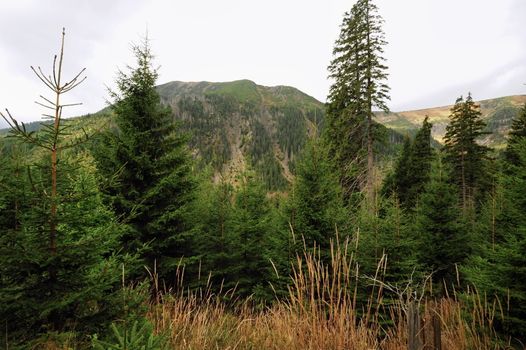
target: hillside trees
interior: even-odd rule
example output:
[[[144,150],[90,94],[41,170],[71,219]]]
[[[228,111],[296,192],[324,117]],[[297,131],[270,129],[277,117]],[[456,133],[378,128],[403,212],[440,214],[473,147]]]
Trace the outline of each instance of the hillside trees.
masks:
[[[237,192],[235,198],[231,224],[231,238],[230,264],[229,275],[225,287],[230,288],[236,288],[237,295],[244,297],[252,296],[256,302],[267,302],[273,300],[273,294],[269,283],[275,277],[271,262],[272,253],[275,248],[273,243],[275,239],[274,235],[280,231],[274,230],[272,216],[272,208],[266,196],[266,192],[262,184],[255,178],[254,174],[247,173],[243,176],[241,186]]]
[[[27,151],[24,146],[22,148],[17,145],[3,146],[0,142],[0,228],[4,230],[15,230],[19,228],[20,224],[20,213],[24,204],[27,204],[26,195],[28,192],[28,188],[26,188],[29,184],[23,180],[26,171],[27,163],[25,159],[27,155]]]
[[[508,145],[504,153],[506,161],[512,164],[520,160],[516,153],[517,151],[515,145],[519,142],[526,137],[526,103],[521,110],[519,116],[512,121],[511,129],[509,133],[508,140]]]
[[[513,128],[505,154],[505,172],[498,178],[497,191],[499,195],[487,204],[492,210],[492,216],[486,225],[480,246],[478,254],[472,257],[464,269],[469,281],[489,295],[496,296],[501,302],[506,300],[506,305],[503,311],[499,326],[501,330],[518,338],[524,343],[526,331],[526,310],[524,302],[526,298],[526,274],[525,270],[526,262],[524,254],[526,247],[526,219],[524,214],[526,210],[526,133],[520,131],[526,130],[526,121],[524,112],[513,121]]]
[[[465,101],[462,97],[458,98],[450,113],[450,122],[446,129],[446,133],[444,139],[445,145],[444,150],[447,162],[451,165],[452,171],[452,181],[459,187],[462,208],[464,212],[475,207],[475,200],[484,190],[484,182],[487,175],[485,164],[484,164],[487,157],[488,147],[478,144],[476,139],[485,134],[484,133],[485,124],[481,118],[480,106],[475,103],[469,93]]]
[[[404,143],[401,155],[396,162],[393,172],[386,177],[382,191],[386,195],[388,196],[395,192],[403,208],[408,209],[414,208],[417,202],[418,197],[423,190],[429,179],[434,153],[431,144],[431,130],[432,126],[427,117],[424,120],[421,128],[417,133],[413,141],[407,137]]]
[[[316,245],[323,257],[328,259],[330,252],[330,241],[336,237],[337,231],[345,232],[347,217],[347,213],[337,175],[332,170],[327,158],[327,151],[319,140],[313,140],[307,146],[297,166],[297,170],[290,201],[290,223],[296,238],[295,252],[301,256],[305,245],[309,251]]]
[[[234,187],[224,181],[216,185],[208,182],[201,183],[197,204],[197,209],[194,213],[198,214],[196,227],[198,236],[196,238],[196,250],[199,257],[202,274],[206,279],[210,275],[210,287],[214,290],[219,290],[223,283],[228,280],[228,276],[232,269],[231,265],[232,247],[234,243],[233,226],[234,206]]]
[[[458,204],[459,200],[456,186],[450,183],[449,172],[440,158],[434,162],[430,180],[425,186],[417,207],[414,228],[419,243],[418,252],[418,260],[426,272],[433,272],[433,281],[442,287],[442,291],[453,286],[456,281],[456,273],[458,265],[462,263],[469,254],[469,242],[467,233]]]
[[[120,71],[116,82],[118,91],[111,94],[114,100],[112,106],[118,131],[114,133],[106,133],[96,146],[95,153],[99,169],[105,178],[117,177],[117,181],[104,186],[103,189],[116,213],[124,219],[131,229],[123,236],[122,242],[127,252],[140,252],[142,263],[152,267],[155,263],[161,278],[172,278],[181,257],[193,256],[191,232],[188,221],[196,185],[191,172],[192,164],[185,138],[177,132],[172,120],[170,108],[162,105],[155,86],[158,75],[157,70],[152,67],[152,56],[147,38],[142,45],[133,47],[137,65],[127,73]]]
[[[17,122],[7,110],[2,116],[11,126],[11,136],[26,144],[31,144],[36,150],[27,161],[29,168],[22,172],[20,160],[15,159],[2,175],[10,177],[12,181],[7,182],[7,194],[17,196],[2,202],[12,208],[7,211],[8,223],[0,227],[0,319],[6,326],[6,345],[10,338],[24,342],[26,338],[45,332],[77,331],[84,335],[100,330],[102,326],[118,314],[117,298],[119,277],[118,266],[120,259],[112,254],[117,248],[117,242],[120,231],[111,212],[103,204],[97,188],[93,162],[87,154],[81,153],[74,155],[67,150],[77,149],[80,139],[73,135],[68,135],[69,122],[62,117],[63,108],[72,105],[62,102],[63,95],[80,84],[82,71],[70,81],[64,83],[62,74],[65,32],[63,30],[60,54],[54,59],[52,76],[46,77],[39,67],[33,70],[41,81],[53,92],[53,98],[43,98],[42,105],[54,113],[47,116],[52,122],[43,124],[43,130],[37,134],[27,131],[24,125]]]
[[[387,104],[389,88],[385,82],[387,78],[385,60],[382,56],[385,43],[384,34],[381,26],[383,21],[378,12],[377,6],[370,0],[359,0],[344,17],[339,38],[336,42],[333,52],[334,57],[329,67],[330,77],[335,80],[330,89],[328,98],[326,131],[325,136],[330,148],[330,152],[336,165],[339,169],[341,181],[345,189],[349,193],[361,187],[365,188],[368,200],[371,204],[374,196],[374,144],[377,140],[373,118],[373,107],[388,111]]]

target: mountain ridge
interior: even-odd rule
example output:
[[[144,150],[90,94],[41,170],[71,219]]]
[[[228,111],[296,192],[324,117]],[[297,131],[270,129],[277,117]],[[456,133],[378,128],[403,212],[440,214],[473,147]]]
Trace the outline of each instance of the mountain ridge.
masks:
[[[235,183],[239,174],[247,168],[252,168],[262,174],[268,189],[277,190],[284,188],[291,179],[295,161],[310,136],[318,133],[322,126],[324,113],[324,104],[295,88],[283,85],[270,87],[259,85],[249,80],[238,80],[231,82],[188,82],[174,81],[157,86],[161,101],[172,108],[174,119],[179,122],[182,129],[191,135],[190,146],[205,164],[211,164],[217,176]]]
[[[481,143],[499,149],[504,147],[506,143],[506,138],[510,128],[512,119],[517,116],[521,108],[526,102],[526,95],[512,95],[476,101],[476,104],[480,105],[481,117],[487,124],[486,131],[490,133],[480,140]],[[432,135],[434,139],[443,144],[443,139],[449,119],[450,110],[453,105],[442,106],[396,112],[385,113],[383,112],[376,113],[376,120],[388,127],[402,133],[412,133],[420,127],[425,116],[429,116],[429,120],[433,123]]]
[[[286,187],[292,178],[298,156],[309,139],[323,128],[326,104],[292,86],[280,85],[270,87],[257,84],[251,80],[243,79],[230,82],[216,82],[200,81],[194,82],[172,81],[157,86],[161,101],[172,108],[174,119],[183,131],[190,135],[189,145],[196,158],[201,160],[201,164],[212,167],[216,181],[222,179],[235,184],[241,173],[247,169],[253,169],[262,176],[268,190],[279,190]],[[432,137],[441,142],[449,119],[449,111],[452,105],[388,113],[375,112],[375,120],[387,128],[388,142],[381,151],[393,155],[398,144],[402,143],[404,135],[414,135],[427,114],[433,124]],[[481,106],[482,116],[492,134],[485,137],[481,142],[496,148],[503,148],[511,122],[526,101],[526,95],[515,95],[477,101]],[[111,123],[111,108],[108,107],[88,117],[80,117],[74,123],[76,128],[87,127],[96,130],[106,123]],[[33,131],[40,127],[39,122],[34,122],[27,125]]]

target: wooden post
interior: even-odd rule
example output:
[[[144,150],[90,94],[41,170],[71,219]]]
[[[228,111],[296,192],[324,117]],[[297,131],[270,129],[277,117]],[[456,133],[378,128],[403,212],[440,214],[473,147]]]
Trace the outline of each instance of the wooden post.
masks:
[[[409,303],[408,314],[408,350],[422,350],[422,345],[420,337],[421,326],[420,321],[420,316],[418,307],[414,301]]]
[[[441,321],[439,317],[436,313],[433,313],[432,319],[433,335],[433,350],[442,350],[441,341]]]

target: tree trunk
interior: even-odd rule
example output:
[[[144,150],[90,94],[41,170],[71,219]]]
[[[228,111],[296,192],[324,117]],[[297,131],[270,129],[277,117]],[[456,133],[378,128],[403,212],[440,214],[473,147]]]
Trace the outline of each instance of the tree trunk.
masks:
[[[374,207],[374,199],[375,195],[374,190],[374,163],[373,144],[373,140],[371,128],[372,126],[372,122],[370,114],[369,114],[367,122],[367,130],[368,128],[367,137],[367,182],[366,187],[367,199],[371,209],[375,208]]]
[[[465,215],[466,212],[467,192],[465,174],[465,160],[464,155],[465,157],[465,152],[463,149],[461,152],[461,177],[462,197],[462,208]]]
[[[372,129],[373,125],[372,116],[372,63],[371,65],[372,57],[371,48],[369,14],[369,7],[367,7],[366,19],[367,21],[367,82],[366,90],[367,108],[366,114],[367,112],[367,178],[366,191],[368,204],[371,211],[374,210],[375,193],[374,165],[373,136]]]

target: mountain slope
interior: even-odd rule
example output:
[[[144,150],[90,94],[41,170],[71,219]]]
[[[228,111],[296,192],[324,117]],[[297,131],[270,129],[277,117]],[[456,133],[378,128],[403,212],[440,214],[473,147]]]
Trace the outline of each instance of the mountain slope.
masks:
[[[285,86],[265,87],[248,80],[216,83],[208,82],[172,82],[158,86],[162,102],[171,106],[175,120],[179,123],[181,129],[189,134],[190,147],[203,166],[212,166],[216,180],[222,178],[231,183],[237,183],[239,174],[248,168],[254,169],[263,179],[269,191],[284,189],[292,178],[295,162],[310,136],[317,134],[322,129],[324,120],[324,104],[294,88]],[[385,126],[383,130],[387,138],[387,144],[379,145],[378,154],[390,158],[396,154],[405,134],[414,135],[421,125],[423,119],[428,115],[433,123],[433,137],[440,142],[443,138],[448,120],[450,106],[376,115],[376,121]],[[526,100],[526,96],[512,96],[480,101],[483,116],[491,133],[482,142],[494,147],[504,147],[511,121]],[[71,120],[73,134],[84,135],[83,128],[90,134],[94,132],[112,127],[111,109],[107,108],[95,114]],[[40,124],[36,122],[28,125],[31,130],[40,128]]]
[[[189,145],[202,166],[212,166],[216,180],[222,179],[235,184],[239,179],[238,175],[247,169],[254,169],[263,180],[268,190],[272,191],[285,189],[293,177],[295,162],[310,137],[319,133],[323,126],[324,118],[324,104],[292,87],[285,86],[265,87],[248,80],[218,83],[206,82],[171,82],[157,87],[162,102],[171,106],[175,120],[183,131],[189,134]],[[72,136],[84,136],[83,128],[89,135],[103,129],[114,129],[110,108],[106,108],[94,114],[70,120]],[[388,139],[387,143],[378,147],[381,154],[392,155],[403,139],[401,135],[382,127]],[[27,125],[36,131],[41,126],[38,121]]]
[[[310,135],[316,134],[323,124],[324,108],[322,103],[294,88],[285,86],[265,87],[248,80],[241,80],[224,83],[198,82],[171,82],[158,87],[162,101],[172,107],[175,120],[180,121],[181,128],[191,134],[190,145],[206,164],[211,164],[217,175],[231,182],[235,182],[238,174],[249,167],[255,169],[264,179],[268,189],[275,190],[284,188],[292,177],[291,172],[294,166],[294,162]]]
[[[477,102],[481,106],[482,119],[487,123],[487,131],[491,133],[481,140],[482,143],[495,148],[501,148],[505,146],[507,135],[511,126],[511,122],[517,115],[520,109],[526,102],[526,95],[518,95],[485,100]],[[433,124],[432,137],[442,143],[447,124],[450,123],[448,117],[452,106],[446,106],[410,111],[387,113],[377,113],[376,120],[384,125],[401,133],[412,133],[421,126],[423,120],[427,114]]]

